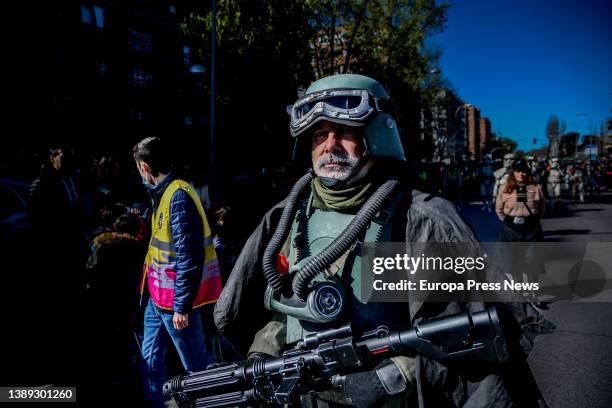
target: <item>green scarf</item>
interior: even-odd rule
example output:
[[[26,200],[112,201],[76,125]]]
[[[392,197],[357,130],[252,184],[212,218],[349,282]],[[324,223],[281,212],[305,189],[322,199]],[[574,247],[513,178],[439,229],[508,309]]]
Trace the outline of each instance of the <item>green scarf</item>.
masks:
[[[321,183],[318,177],[313,180],[312,185],[315,192],[315,196],[313,202],[313,207],[318,208],[327,209],[337,211],[343,211],[362,206],[372,193],[373,182],[371,182],[342,190],[333,190],[326,187]]]

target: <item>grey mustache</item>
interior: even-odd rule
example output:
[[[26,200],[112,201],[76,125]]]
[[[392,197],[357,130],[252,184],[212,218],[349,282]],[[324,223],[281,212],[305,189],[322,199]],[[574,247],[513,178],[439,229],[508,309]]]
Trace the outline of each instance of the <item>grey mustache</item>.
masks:
[[[319,159],[318,164],[319,167],[329,164],[349,165],[351,162],[348,157],[343,157],[335,155],[329,155],[323,157]]]

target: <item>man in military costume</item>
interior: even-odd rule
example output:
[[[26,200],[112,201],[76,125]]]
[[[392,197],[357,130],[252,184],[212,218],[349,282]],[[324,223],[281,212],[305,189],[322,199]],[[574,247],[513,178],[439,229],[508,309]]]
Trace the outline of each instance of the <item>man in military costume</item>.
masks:
[[[480,189],[481,195],[483,199],[483,205],[480,211],[488,211],[490,214],[492,211],[492,202],[493,192],[495,185],[495,178],[491,164],[491,159],[489,155],[486,155],[480,168]]]
[[[572,199],[575,201],[580,201],[580,203],[585,203],[585,184],[586,172],[584,163],[574,165],[571,174],[571,189]]]
[[[392,329],[405,328],[422,320],[469,310],[475,311],[484,309],[483,303],[426,303],[413,300],[407,303],[369,303],[361,297],[360,242],[476,242],[476,236],[448,201],[412,190],[405,166],[406,161],[387,92],[377,81],[361,75],[343,74],[326,77],[315,82],[291,108],[290,132],[296,141],[295,160],[307,159],[313,170],[298,181],[287,198],[267,213],[244,247],[215,308],[215,324],[237,350],[255,359],[263,355],[277,355],[305,335],[349,322],[358,330],[370,330],[383,324]],[[464,367],[449,368],[419,355],[416,359],[396,357],[337,379],[335,390],[303,397],[303,406],[433,406],[500,407],[513,405],[532,406],[535,400],[529,372],[521,371],[519,376],[511,376],[501,369],[486,370]],[[318,262],[330,253],[334,254],[327,267],[317,269]]]
[[[495,171],[493,174],[495,181],[493,192],[493,203],[494,203],[499,193],[501,185],[505,184],[510,171],[510,169],[515,158],[515,154],[509,153],[504,155],[503,160],[503,166]]]
[[[561,183],[564,176],[558,158],[552,158],[550,162],[550,168],[546,179],[547,185],[547,193],[550,203],[550,207],[552,214],[557,210],[558,202],[561,197]]]

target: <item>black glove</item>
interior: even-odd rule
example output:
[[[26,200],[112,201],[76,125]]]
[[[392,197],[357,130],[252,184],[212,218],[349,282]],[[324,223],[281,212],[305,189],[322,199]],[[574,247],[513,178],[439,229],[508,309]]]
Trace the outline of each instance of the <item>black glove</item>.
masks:
[[[260,352],[252,352],[247,355],[249,361],[253,361],[261,359],[268,359],[273,358],[275,357],[266,353]]]
[[[407,384],[406,379],[400,369],[390,360],[385,359],[373,370],[346,375],[343,382],[344,393],[351,399],[354,406],[360,408],[374,407],[379,406],[385,402],[392,396],[400,393],[406,390]]]

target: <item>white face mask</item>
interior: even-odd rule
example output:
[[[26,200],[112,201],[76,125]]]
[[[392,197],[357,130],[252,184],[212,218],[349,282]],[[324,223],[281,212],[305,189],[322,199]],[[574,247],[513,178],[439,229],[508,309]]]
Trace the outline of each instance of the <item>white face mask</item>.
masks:
[[[340,181],[345,181],[352,173],[355,168],[359,165],[360,157],[354,156],[347,154],[337,154],[332,152],[320,157],[317,162],[314,169],[316,176],[328,178]],[[329,164],[337,164],[332,168],[323,167]]]
[[[141,176],[142,182],[142,183],[145,187],[145,188],[149,190],[154,188],[156,186],[155,185],[150,183],[147,179],[147,173],[142,167],[141,169],[140,163],[137,167]]]

